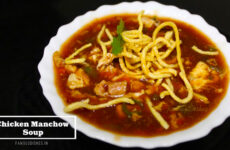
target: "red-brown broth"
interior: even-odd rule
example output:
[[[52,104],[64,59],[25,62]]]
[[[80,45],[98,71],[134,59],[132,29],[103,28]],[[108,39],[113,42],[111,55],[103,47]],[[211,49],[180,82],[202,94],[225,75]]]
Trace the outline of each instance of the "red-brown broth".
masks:
[[[127,118],[119,118],[116,113],[115,106],[113,106],[93,111],[85,109],[80,109],[73,112],[87,122],[99,128],[115,133],[134,136],[156,136],[170,133],[187,128],[192,126],[206,117],[215,109],[223,98],[226,92],[228,84],[228,74],[226,74],[224,78],[219,82],[215,84],[216,88],[223,88],[224,90],[221,94],[217,94],[212,91],[205,91],[201,93],[209,98],[210,104],[196,103],[193,99],[187,106],[187,111],[182,112],[185,118],[178,128],[170,128],[167,130],[163,129],[150,112],[145,102],[141,113],[143,117],[135,122]],[[131,20],[136,20],[137,15],[122,14],[124,15],[114,15],[94,20],[72,35],[62,46],[60,50],[62,58],[65,58],[73,52],[75,48],[78,48],[90,42],[94,45],[98,46],[96,41],[96,37],[103,24],[112,32],[113,36],[116,35],[116,28],[121,18],[122,18],[125,23],[125,30],[138,29],[138,21],[134,22]],[[188,57],[192,63],[192,67],[188,68],[184,67],[187,74],[188,74],[198,61],[207,59],[208,58],[215,58],[219,68],[228,72],[228,67],[222,54],[215,56],[204,56],[199,54],[190,49],[194,45],[195,45],[202,49],[208,49],[209,46],[215,47],[211,40],[194,27],[179,21],[167,18],[158,18],[161,22],[168,21],[173,21],[178,26],[180,38],[182,41],[181,47],[182,53],[182,58]],[[66,85],[66,81],[69,75],[64,72],[61,76],[58,68],[54,67],[55,71],[55,81],[57,89],[63,100],[66,105],[76,101],[79,101],[88,96],[86,95],[79,99],[73,98],[70,94],[70,90]],[[103,79],[109,80],[109,75],[98,74],[97,78],[90,78],[91,86],[79,90],[80,92],[87,93],[94,95],[94,90],[95,83],[99,83]],[[164,100],[169,106],[166,111],[160,112],[166,121],[171,122],[169,117],[172,112],[170,109],[178,104],[169,96],[165,96]],[[180,84],[183,84],[182,80],[177,76],[172,81],[172,82],[176,90]],[[92,104],[104,103],[96,98],[91,98]],[[148,30],[144,29],[145,33],[151,36],[153,31],[153,28]],[[91,48],[82,53],[81,55],[88,54]],[[158,101],[152,101],[153,105],[158,104]],[[186,92],[184,95],[180,95],[180,97],[186,97]],[[161,86],[159,91],[164,91]],[[95,65],[91,64],[95,69]],[[105,36],[103,40],[106,40]],[[118,64],[116,66],[120,68]],[[145,95],[143,97],[144,100]]]

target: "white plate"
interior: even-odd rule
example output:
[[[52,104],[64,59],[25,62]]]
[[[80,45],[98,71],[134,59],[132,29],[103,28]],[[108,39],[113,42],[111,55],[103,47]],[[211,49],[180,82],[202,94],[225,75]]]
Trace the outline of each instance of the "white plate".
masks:
[[[85,14],[81,16],[76,17],[72,22],[59,28],[57,35],[52,38],[49,43],[45,48],[43,57],[38,66],[39,71],[41,76],[40,83],[43,89],[43,93],[52,106],[52,108],[56,115],[61,116],[70,115],[63,112],[64,105],[61,99],[56,90],[54,83],[54,75],[52,59],[52,55],[55,51],[60,49],[61,46],[69,37],[83,26],[91,21],[96,18],[98,18],[112,14],[129,13],[138,13],[142,10],[144,10],[145,14],[156,15],[162,17],[168,17],[184,21],[194,26],[199,29],[211,39],[223,53],[226,59],[229,67],[230,61],[230,54],[228,53],[230,50],[230,45],[222,34],[220,34],[216,28],[210,25],[200,16],[191,14],[187,10],[180,9],[174,6],[169,6],[157,3],[158,2],[148,2],[144,3],[140,2],[135,2],[129,3],[126,2],[115,5],[105,5],[100,7],[94,11],[90,11]],[[77,129],[92,138],[95,138],[118,146],[125,147],[140,147],[145,148],[168,147],[179,143],[196,139],[200,138],[206,135],[215,127],[223,123],[226,118],[230,115],[230,108],[229,110],[230,102],[230,89],[228,89],[227,93],[224,99],[222,100],[217,109],[216,109],[204,120],[192,127],[188,129],[163,136],[154,137],[150,138],[121,136],[120,140],[115,140],[115,135],[111,133],[97,128],[83,121],[77,117]],[[71,120],[65,119],[67,121],[73,126],[73,122]]]

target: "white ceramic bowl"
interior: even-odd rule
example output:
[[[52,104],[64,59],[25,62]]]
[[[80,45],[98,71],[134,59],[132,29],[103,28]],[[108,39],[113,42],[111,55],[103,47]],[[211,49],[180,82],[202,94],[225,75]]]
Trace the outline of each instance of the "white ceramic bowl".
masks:
[[[54,75],[52,59],[52,55],[55,51],[60,49],[61,46],[69,37],[83,26],[91,21],[96,18],[98,18],[112,14],[129,13],[138,13],[142,10],[144,10],[145,14],[156,15],[162,17],[167,17],[176,19],[181,20],[190,24],[194,26],[200,30],[210,38],[217,46],[223,53],[229,66],[230,62],[230,45],[222,34],[220,34],[216,28],[208,24],[202,17],[198,15],[194,15],[185,10],[178,8],[174,6],[168,6],[154,2],[148,2],[144,3],[140,2],[135,2],[129,3],[126,2],[115,5],[105,5],[100,7],[94,11],[90,11],[85,14],[81,16],[76,17],[72,22],[59,28],[57,34],[51,39],[49,43],[45,48],[43,57],[38,66],[39,71],[41,76],[40,83],[43,89],[43,93],[47,99],[50,103],[54,112],[59,116],[70,115],[63,112],[64,105],[61,99],[56,90],[54,83]],[[150,138],[121,136],[119,141],[115,139],[115,135],[111,133],[97,128],[83,121],[77,117],[77,129],[92,138],[95,138],[118,146],[125,147],[140,147],[145,148],[168,147],[179,143],[196,139],[200,138],[206,135],[215,127],[223,123],[226,118],[230,115],[230,90],[229,88],[225,97],[221,102],[217,108],[205,119],[194,126],[188,129],[163,136],[154,137]],[[73,121],[63,118],[67,121],[73,126]]]

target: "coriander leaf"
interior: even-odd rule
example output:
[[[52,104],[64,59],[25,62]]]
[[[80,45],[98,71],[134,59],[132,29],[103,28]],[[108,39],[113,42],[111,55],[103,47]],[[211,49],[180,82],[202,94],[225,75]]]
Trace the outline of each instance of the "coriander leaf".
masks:
[[[122,19],[121,18],[119,25],[117,27],[117,32],[118,36],[117,37],[113,37],[112,46],[112,53],[116,55],[117,55],[122,51],[124,42],[122,38],[121,33],[123,32],[125,25],[124,27],[124,23]]]
[[[121,34],[124,29],[125,25],[124,27],[124,21],[121,19],[118,26],[117,27],[117,33],[118,35]]]
[[[122,35],[118,35],[118,36],[113,38],[112,47],[112,53],[116,55],[120,53],[122,51],[124,42],[121,36]]]

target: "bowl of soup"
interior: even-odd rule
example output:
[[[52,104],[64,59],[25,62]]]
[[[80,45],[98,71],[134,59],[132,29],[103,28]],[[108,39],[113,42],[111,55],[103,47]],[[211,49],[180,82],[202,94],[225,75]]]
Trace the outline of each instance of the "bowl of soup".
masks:
[[[70,115],[77,116],[77,124],[76,129],[91,137],[122,147],[140,147],[145,148],[166,147],[205,136],[215,127],[219,125],[228,117],[230,113],[227,107],[230,103],[229,98],[229,63],[230,57],[228,53],[230,46],[225,37],[214,27],[206,23],[203,18],[176,7],[163,5],[156,2],[149,2],[143,3],[139,2],[125,3],[114,5],[105,5],[76,18],[70,23],[61,27],[45,49],[43,57],[38,67],[41,75],[40,81],[44,94],[50,103],[56,115],[61,116]]]

